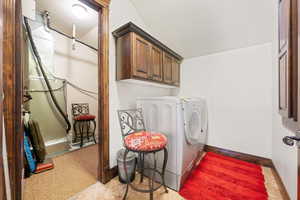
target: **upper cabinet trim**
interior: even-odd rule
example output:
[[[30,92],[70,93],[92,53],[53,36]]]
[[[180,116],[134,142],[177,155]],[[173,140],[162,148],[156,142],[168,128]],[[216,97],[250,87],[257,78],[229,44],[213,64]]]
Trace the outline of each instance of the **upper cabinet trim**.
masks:
[[[118,38],[128,33],[133,32],[144,38],[155,45],[160,48],[166,52],[170,54],[181,62],[183,59],[184,58],[169,48],[158,40],[153,37],[149,34],[133,23],[131,22],[128,23],[120,27],[113,32],[112,33],[115,38]]]

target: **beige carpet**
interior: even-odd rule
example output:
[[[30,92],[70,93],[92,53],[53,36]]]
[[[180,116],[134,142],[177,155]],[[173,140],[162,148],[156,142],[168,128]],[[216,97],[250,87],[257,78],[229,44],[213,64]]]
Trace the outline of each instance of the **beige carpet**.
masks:
[[[30,178],[25,179],[24,186],[24,200],[64,200],[69,198],[75,194],[83,190],[97,182],[98,152],[98,145],[94,145],[74,152],[67,153],[64,155],[53,158],[55,169],[39,174],[32,175]]]

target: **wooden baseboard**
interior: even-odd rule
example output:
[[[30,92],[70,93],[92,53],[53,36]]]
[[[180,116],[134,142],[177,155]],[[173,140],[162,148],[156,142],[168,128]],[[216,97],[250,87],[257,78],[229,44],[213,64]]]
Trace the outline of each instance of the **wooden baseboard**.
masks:
[[[290,200],[290,199],[289,195],[287,191],[279,174],[276,168],[273,163],[272,161],[272,173],[274,177],[276,182],[279,187],[280,192],[284,200]]]
[[[276,182],[279,187],[280,192],[284,200],[290,200],[290,198],[286,189],[281,179],[279,174],[274,165],[271,159],[266,158],[252,155],[239,152],[237,152],[208,145],[207,144],[204,148],[204,151],[209,152],[214,152],[223,155],[227,156],[241,160],[260,165],[271,168],[273,176],[274,176]]]
[[[268,167],[273,167],[273,164],[271,159],[266,158],[248,154],[224,149],[221,148],[208,145],[205,145],[204,150],[204,151],[208,152],[212,152],[219,153],[219,154],[235,158],[241,160],[256,164]]]
[[[114,167],[110,169],[109,174],[110,180],[117,176],[118,174],[118,166],[114,166]]]

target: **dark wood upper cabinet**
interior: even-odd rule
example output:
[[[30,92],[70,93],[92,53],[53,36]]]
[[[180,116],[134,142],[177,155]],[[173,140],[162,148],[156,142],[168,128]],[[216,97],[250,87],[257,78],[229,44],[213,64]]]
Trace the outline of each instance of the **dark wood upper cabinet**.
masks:
[[[153,80],[161,82],[163,79],[163,51],[155,46],[153,44],[151,47],[151,62],[149,72],[149,78]]]
[[[291,0],[280,0],[279,3],[279,49],[280,51],[286,49],[287,49],[289,41],[289,35],[290,29],[289,31],[290,23],[290,14],[291,14],[290,10]]]
[[[177,60],[173,58],[172,63],[172,82],[175,86],[179,86],[180,84],[180,62]]]
[[[278,13],[279,11],[279,19],[278,23],[279,27],[278,33],[279,33],[278,70],[279,88],[278,94],[279,94],[278,102],[279,112],[282,117],[283,124],[289,129],[295,132],[300,130],[300,99],[298,90],[300,89],[300,74],[299,76],[300,70],[299,56],[300,50],[299,42],[300,30],[299,26],[300,21],[299,0],[279,0]]]
[[[132,51],[134,52],[132,53],[133,59],[133,76],[147,79],[148,77],[149,72],[150,68],[150,56],[151,44],[145,40],[141,37],[136,34],[132,34],[133,46]]]
[[[147,81],[155,82],[163,84],[167,84],[173,86],[180,86],[180,64],[183,58],[156,39],[132,23],[131,22],[119,28],[112,33],[116,39],[117,75],[117,80],[133,79],[137,79]]]
[[[163,81],[168,84],[172,84],[173,83],[173,79],[172,76],[173,76],[172,69],[172,63],[173,61],[172,56],[168,55],[170,54],[164,53],[163,58]]]
[[[278,57],[279,67],[278,72],[279,70],[279,113],[284,117],[289,117],[290,115],[290,110],[291,106],[289,106],[290,102],[290,97],[291,97],[289,89],[290,89],[290,85],[289,78],[291,71],[291,67],[290,52],[291,48],[290,43],[290,36],[289,38],[290,32],[290,20],[291,10],[290,6],[291,4],[291,0],[280,0],[279,7],[279,53]]]
[[[163,81],[166,83],[171,84],[177,86],[181,85],[180,84],[180,61],[179,61],[170,55],[166,53],[164,53],[163,58]]]
[[[288,104],[289,100],[288,96],[289,92],[288,73],[289,75],[288,64],[288,53],[284,54],[279,58],[279,112],[282,116],[287,117],[289,116],[289,111]]]

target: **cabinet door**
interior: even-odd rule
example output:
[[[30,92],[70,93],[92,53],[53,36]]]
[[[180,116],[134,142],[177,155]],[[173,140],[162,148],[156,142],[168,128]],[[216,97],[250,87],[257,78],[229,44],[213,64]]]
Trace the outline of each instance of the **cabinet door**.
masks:
[[[163,55],[163,79],[164,83],[171,84],[172,84],[173,81],[172,76],[172,60],[173,58],[168,54],[164,52]]]
[[[289,80],[288,76],[289,72],[288,63],[288,57],[287,53],[284,53],[279,59],[279,110],[280,114],[286,117],[288,117],[288,104],[289,100],[288,96],[289,92],[289,85],[288,80]]]
[[[290,95],[291,97],[290,88],[290,83],[289,79],[291,70],[290,69],[291,65],[290,54],[290,24],[290,15],[291,7],[290,9],[291,1],[292,0],[280,0],[279,3],[279,55],[278,59],[279,65],[279,113],[284,117],[290,117]]]
[[[157,48],[157,47],[152,45],[151,48],[151,62],[149,72],[149,78],[156,81],[162,81],[163,77],[162,79],[163,61],[163,53],[161,49]]]
[[[173,57],[172,66],[172,83],[177,86],[181,85],[180,84],[180,62],[174,58]]]
[[[149,69],[150,63],[150,49],[151,45],[150,43],[139,36],[135,34],[133,34],[133,76],[141,78],[148,78]]]

